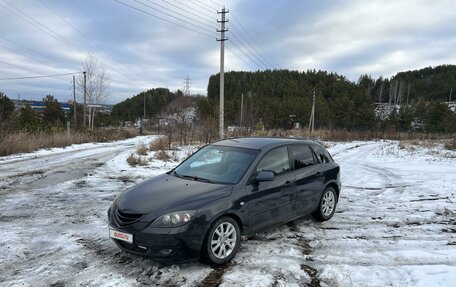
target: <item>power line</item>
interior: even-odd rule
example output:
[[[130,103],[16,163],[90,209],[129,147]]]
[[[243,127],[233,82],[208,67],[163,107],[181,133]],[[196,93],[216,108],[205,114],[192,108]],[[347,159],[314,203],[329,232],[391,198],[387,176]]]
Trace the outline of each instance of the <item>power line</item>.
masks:
[[[201,8],[206,10],[209,11],[211,10],[206,9],[208,8],[203,6],[199,3],[201,2],[190,0],[186,0],[193,3]],[[216,11],[217,11],[217,9],[213,9]]]
[[[56,60],[52,58],[47,55],[44,54],[40,52],[29,47],[23,45],[11,40],[7,39],[3,37],[0,37],[1,40],[8,42],[21,48],[25,50],[27,50],[40,56],[46,58],[50,60],[54,61]]]
[[[215,14],[217,13],[213,13],[213,15],[208,14],[201,10],[196,9],[191,6],[188,5],[177,0],[174,0],[174,2],[176,2],[183,6],[188,8],[189,9],[201,14],[207,17],[211,18],[217,15]],[[217,18],[209,20],[210,21],[215,21],[216,19]],[[208,18],[203,18],[206,19]],[[166,0],[162,0],[164,1]]]
[[[193,19],[190,17],[182,14],[164,6],[156,3],[149,0],[145,0],[148,2],[161,8],[176,14],[182,17],[189,19],[189,20],[203,25],[203,26],[207,26],[208,25],[198,20]],[[146,5],[147,7],[151,8],[164,14],[177,19],[181,21],[184,21],[184,20],[181,19],[162,11]],[[185,21],[186,23],[193,25],[209,32],[212,32],[203,27],[201,28],[201,26]],[[135,2],[141,3],[141,4],[145,5],[145,4],[135,0]],[[188,13],[190,12],[183,10]],[[183,9],[181,8],[177,7],[180,9]],[[214,28],[216,27],[211,27]]]
[[[233,27],[237,28],[235,24],[236,21],[245,33],[250,39],[259,51],[263,54],[270,64],[273,63],[270,66],[274,67],[275,65],[277,67],[276,63],[268,56],[257,42],[244,27],[241,23],[236,17],[235,15],[232,15],[234,21],[231,22],[233,26]],[[269,61],[270,60],[272,61]]]
[[[260,69],[258,70],[262,70],[261,65],[254,59],[249,55],[242,49],[237,45],[235,41],[234,42],[232,37],[230,41],[235,48],[239,51],[253,63]]]
[[[50,7],[46,3],[41,0],[37,0],[50,11],[56,16],[66,23],[66,24],[70,26],[81,35],[88,41],[93,45],[99,48],[100,48],[99,46],[86,37],[86,35],[75,26],[64,18],[64,17],[61,16]]]
[[[251,40],[249,45],[246,44],[249,42],[246,38],[247,37],[243,37],[243,32],[238,29],[234,24],[233,22],[231,26],[236,33],[232,33],[239,35],[239,39],[238,40],[248,49],[250,53],[258,59],[265,67],[269,68],[273,66],[270,63],[267,59],[267,58],[262,56],[260,52],[260,50],[253,46],[253,42]]]
[[[185,29],[190,30],[199,34],[207,36],[211,38],[216,38],[215,36],[199,31],[187,26],[183,25],[179,23],[174,22],[164,18],[148,12],[128,4],[118,0],[113,0],[116,2],[120,4],[128,7],[135,10],[153,17],[169,23],[172,24],[173,24]]]
[[[1,4],[0,5],[1,6],[17,16],[21,18],[34,26],[44,32],[52,36],[70,47],[80,51],[86,54],[88,54],[86,51],[81,48],[70,41],[62,37],[55,33],[44,25],[18,8],[4,0],[4,3],[8,4],[11,7],[20,13],[21,14],[18,14],[7,7]],[[112,70],[130,80],[134,80],[111,66],[107,65]],[[74,26],[70,24],[70,25],[74,27]]]
[[[63,17],[61,16],[41,0],[37,0],[56,16],[59,18],[76,31],[84,38],[94,46],[103,51],[104,53],[109,54],[103,47],[101,47],[90,39],[80,30],[70,22]],[[134,80],[111,66],[107,65],[110,69],[130,80]],[[85,51],[81,49],[81,51],[85,52],[86,53]]]
[[[214,7],[214,4],[206,3],[205,4],[211,7],[216,10],[220,9],[219,8],[216,4]],[[210,1],[208,2],[212,2],[212,3],[214,2]],[[200,3],[202,3],[201,0]]]
[[[221,5],[221,4],[214,2],[216,1],[209,0],[209,2],[211,2],[216,6]],[[217,9],[219,8],[214,8]]]
[[[226,47],[227,49],[228,50],[235,56],[238,58],[248,66],[251,70],[256,70],[252,67],[254,66],[249,65],[251,64],[249,63],[248,62],[243,59],[245,58],[240,57],[237,53],[233,52],[235,51],[233,50],[228,47]]]
[[[14,11],[0,3],[0,6],[12,13],[21,18],[35,27],[44,32],[48,34],[72,48],[74,48],[81,51],[83,50],[71,42],[67,40],[53,32],[45,26],[34,19],[10,3],[9,3],[5,1],[3,2],[7,4],[11,7],[20,13],[20,14]]]
[[[20,52],[13,49],[9,48],[8,47],[1,44],[0,43],[0,47],[1,47],[15,54],[20,55],[24,57],[32,60],[33,61],[40,62],[40,63],[45,65],[45,66],[49,67],[48,63],[45,62],[38,59],[35,59],[25,54],[21,53]]]
[[[268,65],[264,63],[264,61],[259,57],[258,57],[257,53],[256,53],[250,49],[248,45],[247,45],[241,40],[237,37],[235,33],[231,33],[232,37],[233,38],[237,41],[248,50],[249,53],[255,58],[259,60],[259,62],[254,62],[260,67],[262,66],[257,64],[260,63],[267,69],[268,67]]]
[[[184,9],[165,0],[161,0],[164,2],[171,6],[172,6],[189,14],[206,21],[211,23],[212,24],[216,23],[214,21],[203,17],[197,14]],[[179,1],[174,1],[177,2]],[[182,5],[185,6],[187,5]]]
[[[9,80],[15,80],[30,79],[45,78],[49,78],[62,76],[79,74],[83,72],[74,72],[72,73],[66,73],[60,74],[46,75],[36,76],[20,77],[2,78],[0,78],[0,81]]]

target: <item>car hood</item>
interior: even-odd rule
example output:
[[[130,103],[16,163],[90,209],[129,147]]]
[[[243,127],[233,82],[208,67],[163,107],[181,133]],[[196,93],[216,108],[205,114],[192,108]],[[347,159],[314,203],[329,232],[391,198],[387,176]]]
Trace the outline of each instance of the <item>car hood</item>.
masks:
[[[150,214],[142,219],[149,220],[169,212],[187,210],[195,210],[199,207],[210,202],[230,195],[232,190],[232,186],[221,184],[215,184],[180,178],[172,175],[164,174],[143,182],[121,193],[115,203],[117,208],[122,212],[140,214]]]

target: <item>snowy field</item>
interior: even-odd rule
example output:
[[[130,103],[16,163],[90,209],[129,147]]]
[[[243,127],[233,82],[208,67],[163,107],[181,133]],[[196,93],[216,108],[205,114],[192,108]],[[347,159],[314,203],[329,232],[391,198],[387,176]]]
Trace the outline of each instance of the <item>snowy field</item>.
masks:
[[[342,194],[336,213],[329,222],[319,223],[307,217],[257,235],[241,243],[241,248],[232,263],[222,268],[214,269],[198,262],[165,266],[146,259],[121,252],[108,237],[106,212],[115,196],[121,191],[147,178],[165,172],[178,163],[154,160],[147,166],[132,168],[125,160],[142,143],[148,145],[154,137],[139,137],[112,143],[86,144],[0,158],[0,286],[216,286],[365,286],[456,286],[456,153],[437,146],[431,148],[415,147],[402,148],[396,141],[329,143],[330,151],[341,166]],[[196,148],[186,146],[174,155],[183,159]]]

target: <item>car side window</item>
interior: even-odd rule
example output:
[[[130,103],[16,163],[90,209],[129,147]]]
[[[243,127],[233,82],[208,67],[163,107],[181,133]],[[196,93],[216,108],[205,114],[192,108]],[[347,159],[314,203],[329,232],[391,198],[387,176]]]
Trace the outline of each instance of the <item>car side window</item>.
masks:
[[[312,148],[317,156],[318,160],[322,163],[327,163],[331,162],[330,157],[329,159],[329,154],[323,148],[323,147],[316,145],[312,145]]]
[[[286,146],[282,147],[276,148],[270,151],[261,159],[256,168],[256,172],[258,173],[262,171],[271,171],[276,175],[284,173],[290,170],[290,163],[289,159],[288,150]]]
[[[292,155],[294,163],[294,169],[298,169],[303,168],[307,166],[313,165],[316,161],[315,160],[314,155],[310,148],[306,145],[292,145],[291,148]]]

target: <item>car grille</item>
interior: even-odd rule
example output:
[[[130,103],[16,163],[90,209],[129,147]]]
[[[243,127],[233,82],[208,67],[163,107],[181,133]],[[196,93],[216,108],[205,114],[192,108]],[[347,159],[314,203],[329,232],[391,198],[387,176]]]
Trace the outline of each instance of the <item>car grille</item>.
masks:
[[[126,225],[131,224],[137,221],[137,220],[143,216],[143,214],[138,214],[128,213],[122,212],[117,209],[116,208],[115,215],[117,222],[121,225]]]

